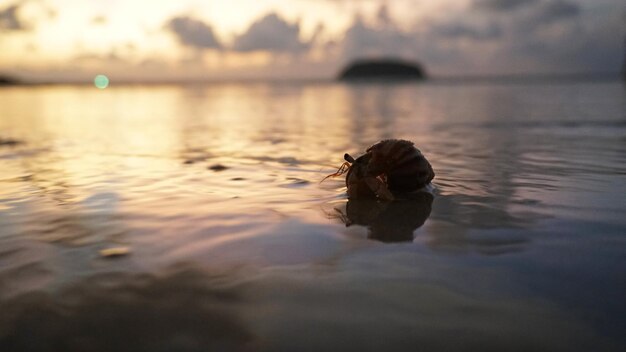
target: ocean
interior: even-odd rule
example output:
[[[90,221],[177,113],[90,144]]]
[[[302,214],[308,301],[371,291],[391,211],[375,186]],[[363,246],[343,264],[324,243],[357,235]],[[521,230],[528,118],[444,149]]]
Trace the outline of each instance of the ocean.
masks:
[[[420,83],[255,82],[176,85],[110,85],[107,89],[67,85],[2,87],[0,94],[0,351],[443,351],[626,351],[626,87],[618,81],[450,82],[435,81]],[[437,174],[429,191],[390,203],[347,199],[343,176],[322,180],[342,165],[344,152],[358,157],[371,144],[390,137],[412,140],[430,162]]]

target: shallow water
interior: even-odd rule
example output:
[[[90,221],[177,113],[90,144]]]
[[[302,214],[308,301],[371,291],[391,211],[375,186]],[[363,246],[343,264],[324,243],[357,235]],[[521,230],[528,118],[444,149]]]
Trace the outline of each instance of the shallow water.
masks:
[[[354,350],[482,350],[623,351],[626,347],[626,197],[626,90],[620,83],[541,84],[392,84],[260,83],[183,86],[115,86],[102,90],[84,86],[0,88],[0,149],[0,351],[103,350],[204,351],[208,350],[293,351]],[[345,151],[357,156],[371,143],[384,138],[409,138],[421,149],[436,170],[435,191],[390,204],[347,201],[341,179],[320,180],[340,166]],[[100,251],[117,248],[129,252],[109,259]]]

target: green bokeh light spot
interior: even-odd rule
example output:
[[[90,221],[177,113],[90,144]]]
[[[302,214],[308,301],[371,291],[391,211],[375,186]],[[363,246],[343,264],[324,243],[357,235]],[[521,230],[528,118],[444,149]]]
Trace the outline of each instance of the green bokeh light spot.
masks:
[[[94,79],[94,83],[97,88],[102,89],[107,88],[109,84],[109,80],[107,76],[103,75],[97,75]]]

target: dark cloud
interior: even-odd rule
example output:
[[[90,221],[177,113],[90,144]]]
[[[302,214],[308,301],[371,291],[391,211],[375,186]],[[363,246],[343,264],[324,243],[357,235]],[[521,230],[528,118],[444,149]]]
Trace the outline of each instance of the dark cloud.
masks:
[[[378,57],[389,56],[409,58],[414,56],[415,49],[413,43],[415,33],[406,32],[398,28],[390,18],[380,17],[381,11],[379,11],[378,20],[378,24],[367,24],[361,17],[356,16],[352,25],[346,32],[342,44],[342,53],[345,59],[349,59],[363,57]]]
[[[18,17],[18,13],[20,6],[19,4],[14,4],[0,10],[0,30],[15,31],[21,30],[25,30],[29,29],[27,25]]]
[[[30,31],[34,30],[37,24],[41,22],[52,20],[56,17],[57,13],[54,8],[53,8],[45,2],[40,0],[17,0],[12,4],[0,10],[0,32],[17,31]],[[20,17],[23,8],[27,7],[30,8],[24,12],[28,13],[28,17]]]
[[[441,37],[448,38],[479,40],[491,40],[499,38],[503,35],[503,29],[498,23],[492,22],[485,25],[473,25],[466,23],[452,22],[433,26],[431,31]]]
[[[475,0],[474,3],[475,6],[480,9],[484,9],[496,11],[508,11],[513,10],[533,4],[537,3],[540,0]]]
[[[526,40],[541,36],[540,32],[546,27],[559,27],[562,32],[569,31],[574,27],[578,26],[581,10],[578,4],[564,0],[552,0],[548,1],[543,1],[531,6],[525,11],[518,13],[498,16],[497,18],[491,18],[491,20],[499,20],[506,25],[508,31],[517,35],[521,39]]]
[[[535,40],[539,33],[544,27],[556,25],[560,26],[562,30],[568,30],[570,26],[575,26],[582,12],[579,4],[566,0],[476,0],[467,17],[474,21],[470,22],[462,18],[454,18],[434,26],[435,32],[442,36],[452,38],[461,38],[477,40],[490,40],[502,37],[514,38],[518,41]]]
[[[516,43],[509,43],[509,54],[527,58],[535,62],[535,64],[560,70],[572,72],[607,72],[618,71],[622,54],[622,45],[623,28],[618,15],[602,18],[585,26],[577,21],[566,21],[556,22],[552,25],[559,26],[559,32],[543,34],[540,30],[525,38],[518,34],[521,39]],[[556,19],[563,19],[557,15]]]
[[[183,45],[193,47],[200,49],[220,49],[222,46],[215,36],[211,26],[200,20],[185,16],[179,16],[169,20],[165,27],[175,34],[178,39]]]
[[[270,13],[251,24],[247,31],[237,37],[233,45],[233,50],[244,52],[259,51],[299,53],[307,50],[310,46],[310,42],[305,42],[300,39],[300,27],[299,23],[290,23],[280,17],[274,13]]]
[[[475,0],[473,4],[473,9],[478,11],[478,16],[482,12],[487,12],[490,17],[496,15],[502,18],[506,18],[506,22],[521,24],[525,26],[524,30],[529,30],[533,26],[539,26],[573,18],[579,16],[581,12],[580,6],[576,3],[566,0]]]
[[[555,0],[541,3],[535,15],[539,23],[551,23],[559,20],[571,18],[576,17],[580,14],[581,10],[578,4],[577,4],[563,0]]]

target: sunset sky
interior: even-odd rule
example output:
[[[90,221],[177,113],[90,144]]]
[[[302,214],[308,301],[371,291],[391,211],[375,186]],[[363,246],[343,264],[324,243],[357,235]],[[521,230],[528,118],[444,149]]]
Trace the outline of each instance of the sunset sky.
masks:
[[[623,61],[626,15],[624,0],[387,0],[240,0],[218,1],[185,0],[169,1],[144,0],[0,0],[0,73],[41,81],[83,81],[102,73],[117,81],[197,80],[263,78],[329,78],[353,58],[390,56],[421,61],[432,76],[520,74],[603,73],[619,71]]]

